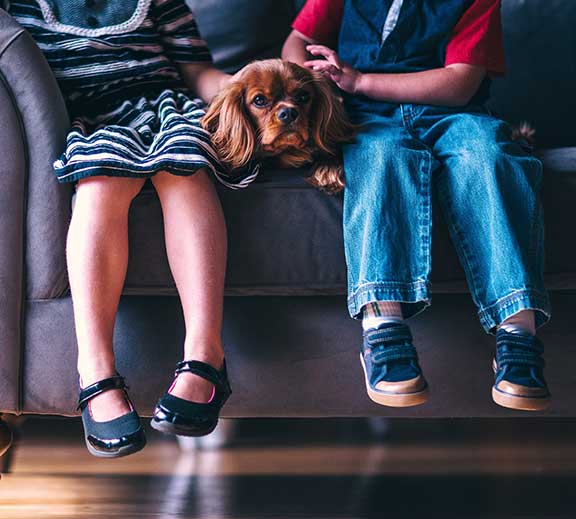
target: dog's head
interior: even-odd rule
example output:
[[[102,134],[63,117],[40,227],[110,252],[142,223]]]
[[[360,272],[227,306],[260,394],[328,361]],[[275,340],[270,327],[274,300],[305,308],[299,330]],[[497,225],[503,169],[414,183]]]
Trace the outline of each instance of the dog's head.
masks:
[[[330,191],[337,191],[343,187],[339,146],[351,140],[355,130],[348,120],[341,102],[333,93],[328,81],[319,74],[289,62],[276,59],[255,62],[242,69],[214,99],[203,121],[203,127],[210,132],[214,144],[224,165],[232,171],[244,168],[251,160],[272,159],[281,167],[299,167],[314,163],[314,170],[310,180],[313,184]]]

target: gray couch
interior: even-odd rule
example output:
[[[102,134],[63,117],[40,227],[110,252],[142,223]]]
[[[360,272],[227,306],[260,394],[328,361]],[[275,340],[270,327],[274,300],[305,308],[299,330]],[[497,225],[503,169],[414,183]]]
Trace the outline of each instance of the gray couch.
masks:
[[[308,186],[296,171],[266,171],[259,182],[243,192],[220,191],[229,227],[230,245],[224,335],[234,394],[223,412],[228,417],[308,416],[501,417],[521,414],[499,408],[491,400],[493,339],[482,331],[442,220],[434,222],[434,301],[431,309],[413,320],[413,328],[433,394],[426,405],[409,409],[391,409],[372,404],[366,396],[358,356],[361,327],[346,315],[346,276],[341,232],[342,198],[329,197]],[[64,250],[73,194],[70,186],[58,185],[51,170],[52,161],[60,153],[68,124],[65,107],[51,72],[33,42],[4,12],[0,16],[0,413],[75,415],[77,393],[76,350],[71,301],[68,288]],[[546,167],[544,187],[547,233],[547,281],[553,303],[554,319],[540,334],[547,347],[548,375],[554,399],[547,416],[576,417],[576,248],[573,229],[576,200],[576,105],[574,101],[576,32],[576,3],[569,0],[504,0],[503,14],[510,75],[494,83],[493,107],[511,121],[530,120],[538,130],[539,153]],[[175,362],[180,358],[184,324],[164,250],[161,211],[155,192],[146,188],[134,202],[130,215],[130,263],[115,334],[118,370],[127,377],[136,407],[149,416],[157,399],[167,387]],[[297,7],[290,1],[194,0],[200,27],[212,48],[218,64],[230,71],[238,68],[250,58],[277,55]]]

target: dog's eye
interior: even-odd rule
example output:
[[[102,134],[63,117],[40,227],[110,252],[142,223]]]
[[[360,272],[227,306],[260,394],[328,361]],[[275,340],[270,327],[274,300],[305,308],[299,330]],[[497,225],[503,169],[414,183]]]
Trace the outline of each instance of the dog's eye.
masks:
[[[310,99],[310,93],[306,91],[301,91],[295,94],[294,98],[295,102],[299,104],[306,104]]]
[[[264,107],[268,105],[268,100],[264,95],[260,94],[258,94],[253,98],[252,103],[257,107]]]

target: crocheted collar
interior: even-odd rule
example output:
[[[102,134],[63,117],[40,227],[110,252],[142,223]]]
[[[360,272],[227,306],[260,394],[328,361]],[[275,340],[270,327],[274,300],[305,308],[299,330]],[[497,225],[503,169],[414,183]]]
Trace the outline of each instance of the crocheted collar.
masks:
[[[59,0],[37,0],[45,20],[49,27],[55,31],[82,36],[95,37],[110,34],[121,34],[130,32],[135,30],[142,24],[146,17],[152,0]]]

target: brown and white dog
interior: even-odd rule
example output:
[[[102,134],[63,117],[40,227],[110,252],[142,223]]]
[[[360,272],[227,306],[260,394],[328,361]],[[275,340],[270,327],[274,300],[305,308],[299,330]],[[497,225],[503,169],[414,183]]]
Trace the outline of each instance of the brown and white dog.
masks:
[[[251,162],[269,160],[279,167],[294,168],[312,166],[312,172],[308,182],[330,193],[338,192],[344,187],[342,165],[341,144],[352,141],[356,128],[350,123],[340,100],[334,93],[328,81],[318,73],[279,59],[270,59],[251,63],[234,76],[229,83],[213,100],[201,125],[209,132],[223,164],[231,173],[244,168]]]

